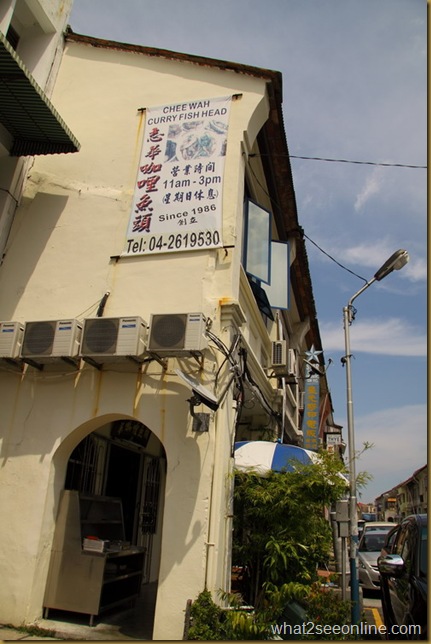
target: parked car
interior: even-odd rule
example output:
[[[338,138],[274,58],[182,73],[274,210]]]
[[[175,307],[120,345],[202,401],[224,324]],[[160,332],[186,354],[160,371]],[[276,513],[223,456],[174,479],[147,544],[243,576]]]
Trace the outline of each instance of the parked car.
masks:
[[[358,527],[358,538],[359,540],[361,536],[363,531],[364,526],[366,522],[362,519],[358,519],[357,523]]]
[[[361,516],[362,519],[367,522],[375,522],[377,519],[376,513],[362,513]]]
[[[377,560],[385,543],[388,532],[394,527],[391,523],[389,528],[382,527],[381,529],[366,530],[367,523],[363,531],[358,547],[358,575],[359,583],[363,589],[380,590],[380,576],[377,564]]]
[[[388,532],[385,541],[384,545],[381,551],[380,556],[384,556],[392,553],[392,549],[393,545],[398,533],[399,527],[398,523],[397,525],[394,525],[393,529]]]
[[[371,522],[366,522],[363,527],[363,532],[372,531],[380,531],[389,532],[393,527],[394,529],[394,522],[381,522],[373,521]]]
[[[385,623],[388,630],[388,639],[427,639],[427,515],[412,515],[402,520],[400,524],[389,534],[382,553],[378,558],[378,567],[381,577],[382,606]],[[408,632],[407,627],[416,629]]]

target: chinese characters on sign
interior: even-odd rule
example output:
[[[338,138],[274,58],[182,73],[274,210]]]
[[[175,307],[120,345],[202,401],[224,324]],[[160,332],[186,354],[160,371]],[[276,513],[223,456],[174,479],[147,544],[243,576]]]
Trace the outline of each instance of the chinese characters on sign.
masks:
[[[305,362],[304,408],[302,425],[303,437],[303,448],[311,450],[318,451],[319,447],[319,437],[320,381],[319,373],[313,371],[311,363],[315,363],[318,367],[318,355],[322,353],[321,351],[316,351],[313,345],[309,351],[305,352],[309,360]]]
[[[123,255],[141,255],[220,247],[222,243],[222,190],[231,97],[200,100],[146,109],[147,118],[141,155],[137,176],[125,248]]]
[[[302,427],[303,435],[303,445],[305,449],[313,450],[317,451],[319,447],[319,438],[318,434],[319,430],[319,388],[320,390],[319,377],[317,374],[306,375],[304,398],[304,411]],[[307,365],[306,370],[310,368]]]

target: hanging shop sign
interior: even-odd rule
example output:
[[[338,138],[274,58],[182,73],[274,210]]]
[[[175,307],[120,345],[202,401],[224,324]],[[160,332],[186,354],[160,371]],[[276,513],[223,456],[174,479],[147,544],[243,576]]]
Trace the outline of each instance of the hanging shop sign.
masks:
[[[305,364],[304,403],[304,408],[302,424],[303,438],[303,448],[311,450],[318,451],[319,447],[320,415],[320,376],[322,375],[319,369],[319,356],[322,352],[315,349],[313,344],[309,351],[304,352],[308,360],[304,360]]]
[[[303,436],[303,446],[305,449],[317,451],[319,447],[319,408],[320,388],[319,375],[312,373],[307,364],[306,367],[304,392],[304,410],[302,426]]]
[[[192,101],[146,109],[146,123],[130,218],[123,255],[140,255],[208,249],[222,246],[222,194],[231,96],[197,101]]]

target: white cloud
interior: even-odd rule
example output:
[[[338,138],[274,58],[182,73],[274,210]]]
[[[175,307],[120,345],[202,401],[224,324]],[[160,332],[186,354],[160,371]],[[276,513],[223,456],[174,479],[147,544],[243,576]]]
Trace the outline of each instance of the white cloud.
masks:
[[[403,271],[406,278],[413,282],[417,282],[427,280],[427,263],[425,259],[419,258],[411,258],[409,262]]]
[[[388,258],[397,250],[396,246],[388,237],[384,237],[375,242],[371,240],[361,242],[353,246],[335,246],[331,242],[330,249],[326,251],[344,265],[350,268],[357,267],[353,270],[370,269],[367,273],[368,279],[372,276],[384,262]],[[427,280],[427,263],[425,259],[415,254],[414,250],[410,252],[408,248],[410,258],[408,263],[397,275],[412,282],[418,282]],[[327,258],[322,254],[315,254],[315,258],[327,261]],[[389,283],[385,281],[385,287]]]
[[[351,328],[350,336],[352,351],[373,354],[397,356],[413,356],[417,357],[426,356],[427,346],[427,340],[422,329],[419,329],[399,318],[391,318],[387,319],[372,319],[356,322]],[[340,324],[319,322],[322,342],[326,352],[333,350],[344,351],[344,334]]]
[[[373,501],[375,497],[411,476],[415,470],[426,464],[427,460],[427,405],[409,405],[401,407],[382,410],[355,418],[355,448],[359,452],[365,442],[372,443],[373,447],[362,454],[357,461],[356,468],[357,472],[365,471],[373,476],[373,481],[369,483],[362,493],[362,499],[369,501]]]
[[[354,246],[339,249],[336,256],[341,257],[341,261],[350,265],[362,266],[363,267],[372,268],[374,273],[382,264],[384,260],[390,256],[394,251],[393,247],[390,251],[390,241],[382,239],[377,242],[371,242],[368,240]]]
[[[355,202],[354,207],[357,212],[359,212],[370,198],[380,192],[382,185],[382,168],[377,167],[373,169],[370,175],[366,180],[364,185],[362,189],[357,196]]]

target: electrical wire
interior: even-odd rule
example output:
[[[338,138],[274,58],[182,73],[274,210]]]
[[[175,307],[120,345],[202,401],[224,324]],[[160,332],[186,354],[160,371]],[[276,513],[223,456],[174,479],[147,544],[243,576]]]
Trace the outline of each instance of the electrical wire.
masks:
[[[324,254],[341,268],[352,274],[362,280],[363,280],[366,284],[367,280],[353,271],[342,264],[325,251],[315,242],[303,232],[304,237],[306,238],[320,250]],[[277,207],[281,212],[282,210],[280,204],[274,200],[260,181],[251,165],[249,165],[250,170],[254,178],[259,186],[269,199],[273,205]],[[256,157],[261,155],[249,155]]]
[[[307,239],[317,248],[330,259],[340,267],[355,276],[367,283],[367,280],[350,269],[346,267],[339,262],[337,260],[324,250],[315,242],[309,237],[304,233],[303,233],[305,238]]]
[[[270,404],[267,400],[260,388],[258,384],[254,381],[251,375],[247,365],[247,351],[244,349],[241,350],[242,354],[244,366],[244,371],[243,375],[246,382],[250,389],[256,394],[260,401],[262,406],[267,412],[269,416],[273,418],[278,422],[279,420],[279,414],[273,410]]]
[[[374,162],[368,161],[362,161],[342,159],[338,159],[317,157],[313,157],[294,155],[288,155],[291,157],[289,158],[308,160],[331,162],[353,164],[386,167],[411,168],[409,169],[427,169],[427,166],[406,164],[396,163]]]
[[[233,354],[239,344],[240,338],[239,334],[235,336],[231,345],[230,349],[225,345],[221,339],[208,329],[206,329],[206,334],[214,343],[219,350],[225,357],[225,358],[216,373],[214,387],[216,388],[217,386],[219,375],[224,365],[227,361],[230,363],[231,367],[237,387],[242,393],[243,387],[241,370],[238,363],[233,356]]]
[[[377,162],[330,158],[306,156],[287,154],[276,155],[262,154],[257,154],[255,153],[248,156],[253,157],[273,156],[296,159],[319,161],[341,163],[361,165],[367,165],[385,167],[393,167],[415,169],[427,169],[427,165],[419,165],[396,163]]]

